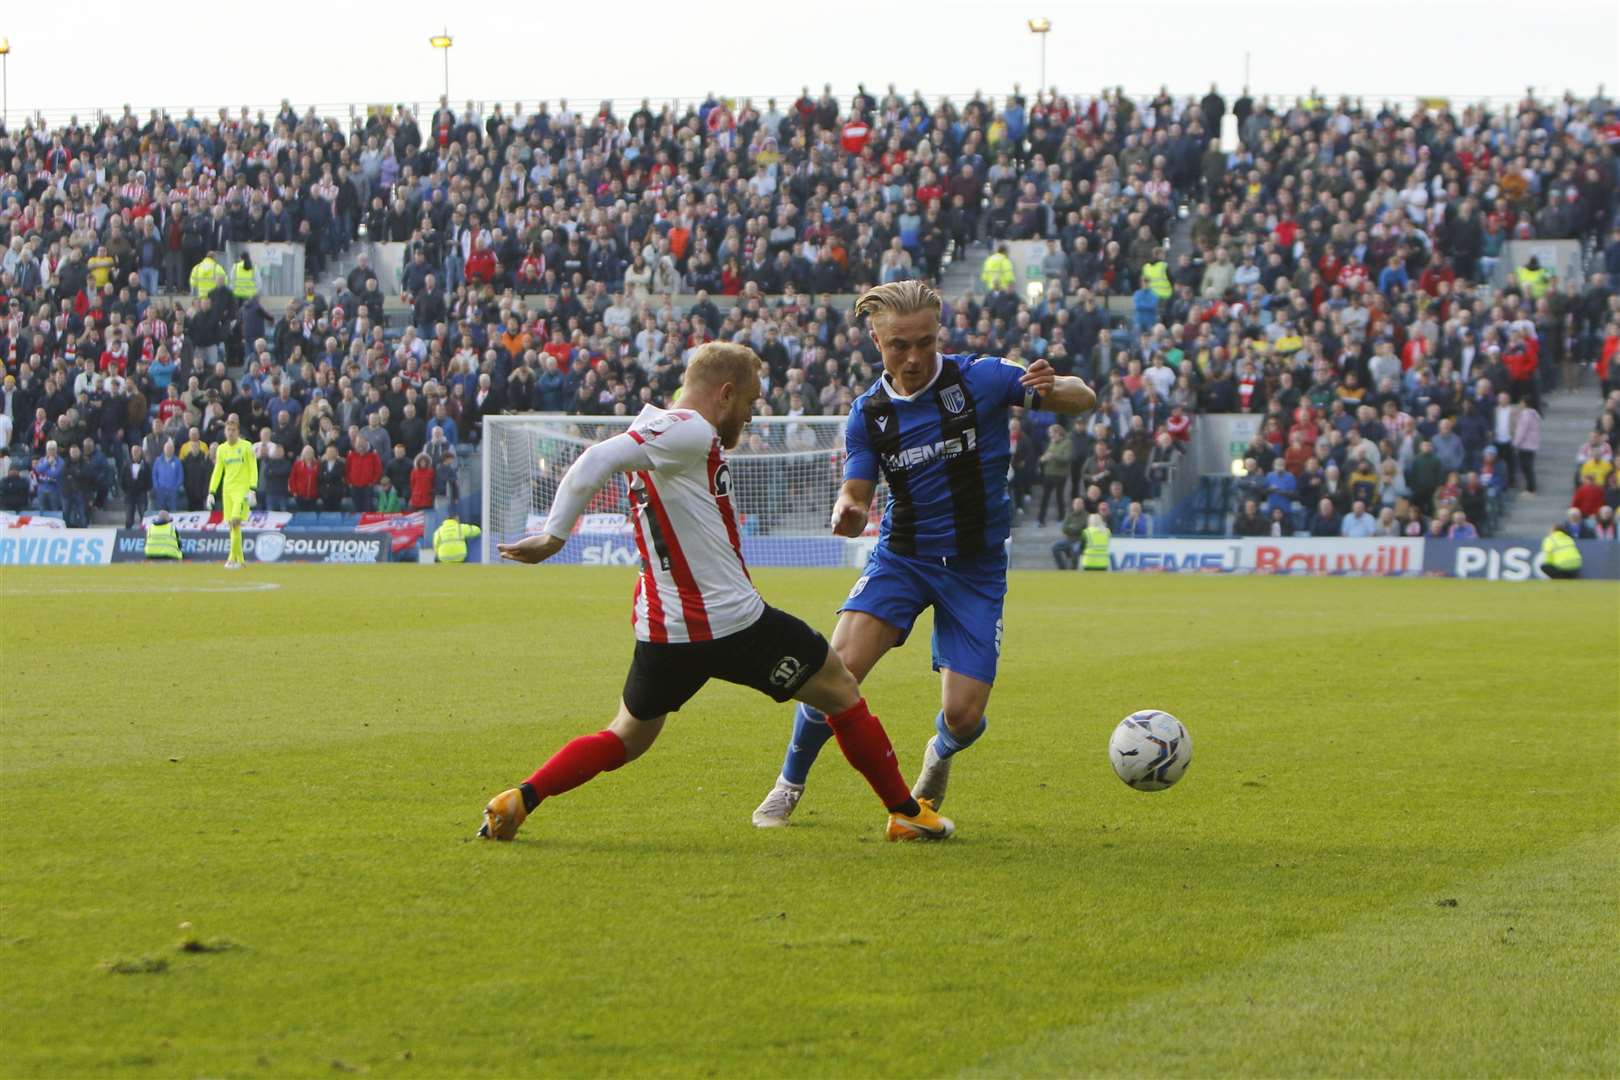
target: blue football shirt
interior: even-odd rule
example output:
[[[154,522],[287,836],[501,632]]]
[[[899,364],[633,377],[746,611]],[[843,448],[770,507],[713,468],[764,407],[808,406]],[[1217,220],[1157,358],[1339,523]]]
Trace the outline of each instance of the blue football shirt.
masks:
[[[879,542],[897,554],[936,557],[979,554],[1003,545],[1010,532],[1008,408],[1038,406],[1038,397],[1019,383],[1025,369],[1005,359],[960,354],[940,356],[935,380],[912,396],[901,396],[884,375],[854,402],[846,429],[845,479],[887,480],[888,498]]]

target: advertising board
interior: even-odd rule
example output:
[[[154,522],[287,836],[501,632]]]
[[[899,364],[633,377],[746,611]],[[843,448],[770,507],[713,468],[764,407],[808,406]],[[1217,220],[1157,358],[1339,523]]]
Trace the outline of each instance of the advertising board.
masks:
[[[1246,537],[1217,539],[1113,539],[1109,548],[1111,569],[1120,571],[1225,572],[1330,576],[1415,576],[1424,570],[1423,540],[1402,538],[1367,539]]]
[[[25,526],[0,530],[0,565],[57,566],[84,566],[103,565],[112,560],[116,531],[110,528],[94,528],[78,529]]]
[[[243,531],[244,554],[249,562],[352,563],[376,563],[389,561],[390,538],[387,533],[332,530],[302,530],[291,532],[265,530],[256,532]],[[229,533],[210,530],[181,530],[179,534],[182,555],[187,562],[225,562],[229,553]],[[110,561],[119,563],[144,561],[145,533],[140,530],[118,530]]]
[[[1423,570],[1432,575],[1499,581],[1523,581],[1546,578],[1538,568],[1540,541],[1505,539],[1483,539],[1471,541],[1428,540],[1424,549]],[[1608,541],[1585,540],[1577,542],[1583,562],[1580,576],[1584,579],[1620,579],[1620,544]]]

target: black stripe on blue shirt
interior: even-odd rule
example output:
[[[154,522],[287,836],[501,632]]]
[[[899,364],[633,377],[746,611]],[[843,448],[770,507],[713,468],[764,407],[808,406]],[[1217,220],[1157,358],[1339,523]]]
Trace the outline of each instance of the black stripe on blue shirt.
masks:
[[[942,357],[940,373],[933,389],[940,418],[942,439],[949,445],[954,439],[965,448],[962,452],[944,460],[947,481],[952,494],[956,555],[976,555],[985,551],[985,535],[988,512],[985,485],[977,442],[977,417],[974,400],[957,364]],[[969,438],[974,440],[972,450],[966,449]],[[960,409],[950,408],[959,403]]]
[[[890,499],[887,546],[897,554],[915,555],[917,548],[916,509],[904,470],[888,468],[886,464],[881,468],[889,487]],[[887,462],[901,451],[900,421],[894,405],[880,379],[875,393],[861,405],[869,441],[879,462]]]

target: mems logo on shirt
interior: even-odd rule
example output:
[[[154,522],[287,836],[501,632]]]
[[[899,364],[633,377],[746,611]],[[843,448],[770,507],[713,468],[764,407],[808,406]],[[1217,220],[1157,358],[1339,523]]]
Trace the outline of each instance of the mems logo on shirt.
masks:
[[[884,468],[895,471],[906,471],[938,459],[947,460],[974,451],[976,447],[976,428],[967,428],[961,436],[942,439],[930,444],[915,446],[882,456]]]

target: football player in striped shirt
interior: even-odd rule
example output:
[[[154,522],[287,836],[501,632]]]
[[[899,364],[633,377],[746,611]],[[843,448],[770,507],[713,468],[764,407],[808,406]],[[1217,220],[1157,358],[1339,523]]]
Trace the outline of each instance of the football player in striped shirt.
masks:
[[[539,563],[560,551],[592,497],[616,474],[629,474],[629,498],[642,567],[632,603],[636,646],[616,717],[607,729],[570,741],[520,785],[502,792],[488,802],[479,836],[508,841],[539,804],[633,760],[652,746],[669,714],[678,710],[712,677],[751,687],[782,703],[793,698],[816,709],[852,766],[862,773],[890,813],[886,833],[889,840],[944,839],[953,833],[954,825],[909,792],[882,723],[869,712],[858,684],[822,636],[802,621],[763,602],[747,571],[732,501],[730,472],[723,450],[735,447],[760,393],[760,359],[746,346],[711,341],[697,349],[685,373],[679,409],[644,408],[627,432],[588,448],[561,480],[543,532],[498,548],[504,560]]]
[[[1025,368],[999,357],[939,354],[941,298],[928,284],[910,279],[870,289],[857,303],[881,352],[884,372],[854,403],[846,429],[845,481],[832,513],[833,532],[852,538],[863,534],[879,475],[888,483],[888,500],[877,545],[841,608],[831,645],[857,679],[863,679],[885,653],[904,643],[919,613],[933,607],[932,667],[941,673],[942,702],[913,795],[937,807],[944,796],[953,755],[972,745],[987,729],[986,709],[999,662],[1012,505],[1009,490],[1009,409],[1022,406],[1072,415],[1093,409],[1096,394],[1078,377],[1059,376],[1044,359]],[[804,791],[809,769],[832,732],[812,703],[800,703],[780,777],[752,818],[759,828],[785,825]]]

